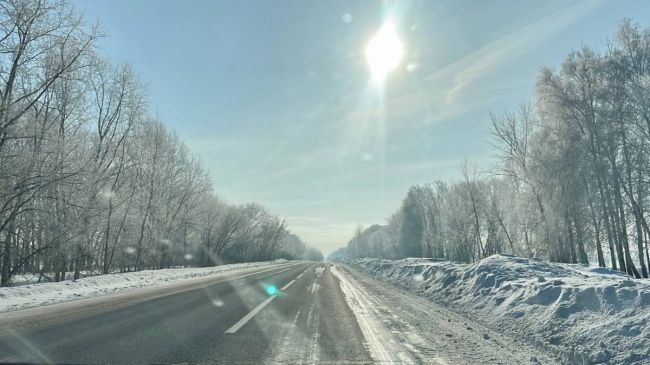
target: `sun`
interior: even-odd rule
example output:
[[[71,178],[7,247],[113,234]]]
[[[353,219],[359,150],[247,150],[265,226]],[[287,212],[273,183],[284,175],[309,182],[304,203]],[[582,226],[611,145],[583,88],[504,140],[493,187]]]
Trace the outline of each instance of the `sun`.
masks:
[[[396,28],[392,22],[388,21],[381,28],[372,38],[367,45],[365,51],[365,55],[369,66],[373,81],[379,83],[383,83],[387,75],[398,66],[403,56],[404,52],[402,43],[397,35]]]

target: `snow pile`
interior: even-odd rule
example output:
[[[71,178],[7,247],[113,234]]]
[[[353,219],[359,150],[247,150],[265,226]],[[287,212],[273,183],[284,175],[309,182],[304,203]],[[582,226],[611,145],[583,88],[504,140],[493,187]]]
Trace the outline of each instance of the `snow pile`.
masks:
[[[94,276],[80,279],[76,281],[65,281],[34,284],[12,287],[0,287],[0,312],[15,310],[84,298],[93,297],[147,287],[159,286],[182,280],[194,279],[212,276],[230,271],[246,269],[275,264],[285,263],[287,260],[277,260],[273,261],[223,265],[214,267],[149,270],[125,273]]]
[[[559,356],[570,364],[650,364],[650,281],[634,279],[609,269],[551,263],[505,255],[495,255],[472,264],[463,264],[431,259],[407,259],[395,261],[371,259],[350,260],[345,263],[349,265],[463,313],[501,332],[522,338]]]

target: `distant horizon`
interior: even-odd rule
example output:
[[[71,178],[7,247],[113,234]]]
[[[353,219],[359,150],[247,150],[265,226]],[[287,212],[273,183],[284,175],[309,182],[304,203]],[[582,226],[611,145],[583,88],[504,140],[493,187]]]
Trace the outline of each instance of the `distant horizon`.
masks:
[[[650,103],[650,14],[647,1],[495,0],[270,1],[248,0],[1,0],[0,13],[0,328],[0,363],[304,363],[639,364],[650,358]]]
[[[92,24],[97,18],[108,36],[99,42],[102,52],[119,62],[128,62],[148,86],[150,110],[183,138],[189,149],[207,165],[217,196],[236,205],[256,201],[287,220],[290,231],[326,255],[348,243],[358,225],[384,224],[412,185],[458,179],[461,163],[466,157],[486,169],[494,163],[494,152],[487,140],[490,113],[512,110],[532,97],[540,67],[558,68],[567,53],[584,45],[600,48],[626,16],[646,27],[650,22],[645,2],[538,2],[494,3],[489,9],[463,2],[415,2],[383,3],[344,2],[310,3],[287,1],[281,6],[250,1],[230,2],[196,1],[182,4],[168,1],[125,1],[75,0],[71,2]],[[383,93],[373,87],[362,50],[387,17],[393,19],[406,53],[397,70],[388,75]]]

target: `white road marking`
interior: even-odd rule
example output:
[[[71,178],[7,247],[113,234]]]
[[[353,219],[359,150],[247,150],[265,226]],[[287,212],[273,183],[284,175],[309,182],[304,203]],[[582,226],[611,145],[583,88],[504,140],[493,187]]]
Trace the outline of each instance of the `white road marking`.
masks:
[[[300,278],[301,277],[312,268],[315,264],[313,264],[309,267],[299,275],[296,278],[296,280]]]
[[[296,279],[292,280],[280,289],[283,291],[285,290],[294,283],[295,283],[296,280],[294,280]]]
[[[268,298],[263,302],[256,307],[250,312],[241,319],[235,324],[224,332],[230,334],[234,334],[240,329],[258,313],[267,305],[277,297],[277,293]],[[292,280],[280,289],[283,291],[290,287],[296,281],[298,277],[296,279]],[[306,270],[301,275],[311,268],[311,267]]]
[[[224,332],[230,334],[235,333],[249,321],[260,311],[267,305],[277,297],[277,295],[273,295],[267,299],[255,308],[234,325]]]

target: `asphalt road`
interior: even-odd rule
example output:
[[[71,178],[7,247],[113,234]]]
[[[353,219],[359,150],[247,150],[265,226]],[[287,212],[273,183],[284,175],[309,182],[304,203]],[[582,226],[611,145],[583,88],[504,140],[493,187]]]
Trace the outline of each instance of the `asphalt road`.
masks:
[[[0,362],[71,363],[251,363],[344,362],[371,363],[371,357],[363,342],[363,335],[355,318],[345,299],[337,278],[333,276],[327,263],[310,264],[302,263],[270,269],[266,268],[243,276],[233,275],[229,278],[178,292],[158,293],[153,296],[110,302],[94,306],[92,310],[47,311],[47,307],[33,310],[35,315],[25,314],[21,322],[5,325],[0,331]]]
[[[326,363],[347,364],[354,363],[468,365],[518,364],[527,365],[556,364],[554,357],[518,339],[492,330],[469,318],[341,264],[295,262],[235,271],[213,277],[177,282],[166,285],[15,311],[0,313],[0,363],[133,364],[151,363],[306,364]]]

